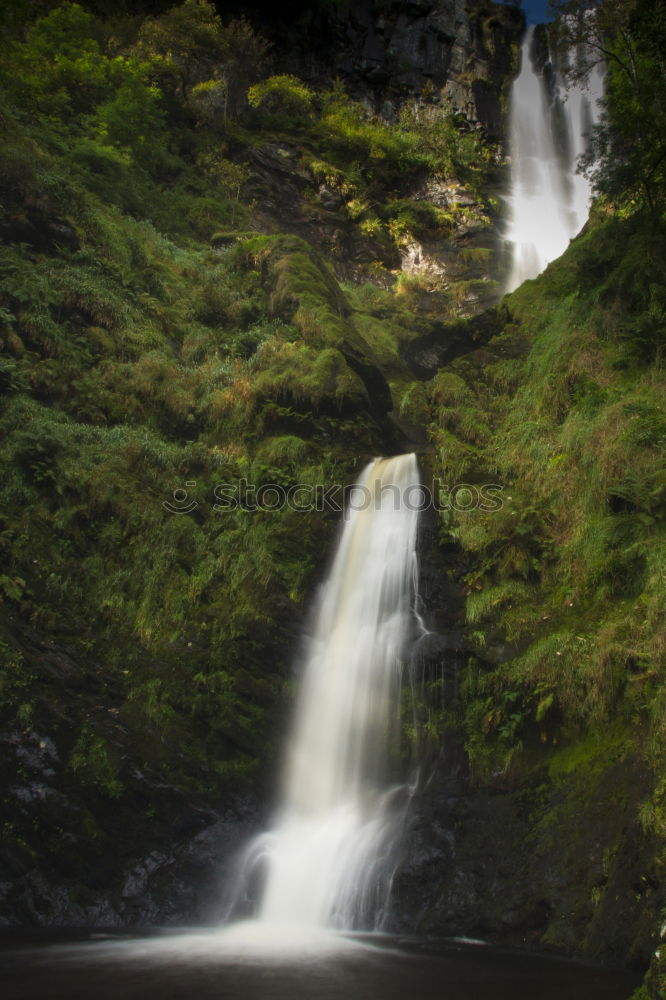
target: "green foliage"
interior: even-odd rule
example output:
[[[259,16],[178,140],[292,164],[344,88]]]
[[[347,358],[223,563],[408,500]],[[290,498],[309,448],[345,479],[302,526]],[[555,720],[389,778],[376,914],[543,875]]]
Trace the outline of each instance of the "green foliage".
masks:
[[[457,121],[451,113],[438,106],[419,101],[404,103],[400,116],[400,126],[411,137],[416,149],[426,157],[430,170],[436,175],[444,178],[453,177],[464,182],[476,190],[480,190],[491,168],[494,151],[490,144],[478,135],[463,130],[464,122]]]
[[[428,387],[433,417],[430,434],[438,449],[438,470],[445,481],[497,482],[504,485],[501,509],[470,514],[443,512],[443,537],[456,540],[468,554],[467,621],[493,638],[477,650],[486,670],[469,672],[465,728],[468,748],[479,774],[515,767],[565,734],[598,733],[614,718],[632,719],[637,731],[634,751],[650,760],[664,753],[661,692],[666,666],[663,609],[656,597],[666,564],[664,528],[663,378],[657,341],[643,336],[648,317],[664,286],[647,261],[652,287],[647,294],[631,276],[628,261],[636,261],[645,249],[644,233],[636,222],[599,219],[544,276],[520,289],[507,302],[506,330],[481,351],[442,370]],[[498,642],[502,650],[500,664],[493,661]]]
[[[191,98],[193,109],[202,112],[202,118],[214,124],[217,112],[225,121],[229,113],[237,113],[242,105],[242,92],[260,73],[266,58],[268,43],[258,35],[243,16],[224,25],[212,4],[207,0],[186,0],[182,4],[172,7],[159,16],[146,19],[139,30],[136,51],[141,57],[150,61],[155,80],[168,91],[173,91],[174,82],[181,99]]]
[[[500,606],[506,602],[521,600],[529,595],[529,589],[523,583],[513,580],[507,580],[499,584],[480,591],[471,590],[467,602],[467,620],[471,623],[477,623],[485,618],[497,617]]]
[[[373,354],[356,331],[345,295],[322,257],[302,239],[241,234],[229,226],[248,217],[242,191],[249,171],[208,133],[189,136],[186,155],[168,149],[174,118],[173,92],[158,86],[155,65],[106,53],[103,32],[95,40],[102,82],[87,117],[56,113],[45,88],[42,121],[27,124],[20,110],[20,87],[13,85],[14,106],[4,108],[8,137],[0,152],[6,243],[0,255],[2,290],[0,297],[2,492],[0,600],[7,610],[58,644],[67,641],[82,672],[84,689],[99,684],[116,699],[119,727],[92,725],[85,702],[76,710],[81,731],[70,757],[69,772],[81,795],[125,796],[119,768],[120,754],[166,769],[189,790],[255,780],[269,747],[265,719],[282,686],[289,617],[299,612],[332,526],[318,514],[215,508],[215,487],[244,477],[261,484],[324,483],[352,476],[357,454],[372,454],[380,447],[366,389],[342,350],[369,360]],[[63,699],[49,674],[39,674],[7,640],[0,699],[3,714],[23,725],[47,720],[50,702]],[[186,484],[197,505],[189,514],[174,512],[173,495]],[[200,242],[219,230],[233,235],[228,249],[216,253]],[[40,242],[55,220],[67,243],[24,243],[23,235]],[[191,92],[178,113],[187,116]]]
[[[389,231],[396,242],[401,243],[407,235],[418,238],[442,238],[450,231],[453,223],[453,216],[426,201],[418,201],[411,199],[397,199],[389,202],[384,210],[384,214],[388,222]]]
[[[105,93],[111,82],[111,63],[101,54],[94,18],[75,3],[65,3],[51,11],[27,30],[25,44],[15,47],[13,54],[21,74],[20,83],[40,108],[48,112],[61,114],[71,111],[79,112],[89,110]],[[10,62],[7,68],[10,81],[13,67]]]
[[[248,95],[248,102],[252,108],[263,108],[270,113],[281,115],[307,117],[312,110],[314,95],[312,91],[296,77],[292,75],[273,76],[249,88]]]
[[[113,755],[104,739],[96,734],[90,727],[84,725],[70,754],[69,767],[83,785],[91,786],[108,798],[116,799],[122,794],[123,787],[118,776],[118,767]]]
[[[141,26],[138,37],[138,51],[145,57],[162,64],[167,71],[171,70],[178,79],[183,98],[195,84],[210,78],[217,67],[227,56],[227,44],[222,24],[213,4],[205,0],[185,0],[182,4],[172,7],[159,17],[149,18]]]
[[[352,186],[367,185],[370,193],[388,189],[415,174],[427,166],[427,160],[419,150],[413,136],[399,128],[392,128],[376,116],[371,116],[361,104],[350,99],[341,86],[337,85],[322,96],[321,114],[313,125],[313,136],[322,147],[324,160],[343,171],[348,184]]]
[[[16,719],[25,725],[30,725],[34,708],[32,699],[35,683],[35,672],[25,659],[20,650],[10,644],[0,641],[0,708],[11,720]],[[17,577],[13,579],[3,574],[0,579],[0,600],[18,601],[23,596],[25,581]]]
[[[427,393],[421,383],[412,382],[404,391],[400,399],[400,406],[399,408],[400,416],[416,426],[420,426],[427,425],[430,417]]]
[[[100,127],[100,140],[122,147],[128,147],[137,152],[141,151],[149,141],[155,142],[157,136],[161,136],[164,126],[165,114],[161,107],[161,95],[158,87],[148,86],[137,76],[129,76],[118,88],[113,98],[99,105],[97,109],[97,117]]]
[[[645,0],[604,0],[591,9],[579,0],[559,0],[552,5],[561,18],[556,27],[556,36],[565,50],[576,46],[581,55],[579,62],[569,70],[574,77],[584,76],[590,66],[603,62],[606,72],[604,105],[605,115],[593,134],[593,143],[583,162],[594,180],[597,190],[631,207],[637,204],[647,210],[648,225],[664,217],[664,196],[666,187],[666,83],[662,55],[666,40],[666,15],[662,7]]]

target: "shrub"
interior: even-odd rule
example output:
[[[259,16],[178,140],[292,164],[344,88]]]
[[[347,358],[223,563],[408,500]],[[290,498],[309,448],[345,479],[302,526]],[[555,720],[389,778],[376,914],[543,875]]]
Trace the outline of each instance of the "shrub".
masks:
[[[272,114],[307,118],[313,110],[314,93],[301,81],[293,75],[279,75],[273,76],[250,87],[248,93],[248,102],[252,108],[261,108]]]

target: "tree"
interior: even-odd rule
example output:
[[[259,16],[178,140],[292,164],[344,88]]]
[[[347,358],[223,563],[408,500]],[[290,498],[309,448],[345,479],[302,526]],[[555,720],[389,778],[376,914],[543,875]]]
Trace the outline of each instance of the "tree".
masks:
[[[234,225],[243,187],[251,175],[251,171],[246,165],[235,163],[225,158],[220,151],[211,151],[201,154],[198,158],[198,163],[215,184],[223,190],[232,204],[231,224]]]
[[[216,69],[229,55],[227,44],[222,23],[212,3],[207,0],[185,0],[184,4],[172,8],[160,16],[148,18],[139,31],[137,48],[145,58],[166,63],[175,70],[179,83],[182,98],[185,99],[193,86],[214,76]]]
[[[569,61],[567,72],[571,79],[583,79],[594,65],[603,63],[606,69],[606,89],[603,120],[594,130],[591,148],[583,164],[591,176],[598,192],[613,196],[634,198],[647,208],[654,219],[663,216],[666,190],[666,66],[664,60],[666,49],[666,9],[652,0],[595,0],[552,0],[551,7],[557,18],[553,31],[556,46],[562,55],[575,51],[578,58]]]
[[[144,147],[150,147],[164,131],[165,115],[161,105],[161,94],[157,88],[146,85],[140,74],[141,67],[135,68],[130,61],[116,60],[122,67],[122,73],[119,77],[120,82],[111,99],[97,107],[96,118],[102,138],[114,144],[131,149],[135,152],[141,152]]]
[[[269,45],[244,18],[234,19],[225,27],[210,0],[186,0],[181,6],[172,8],[160,16],[148,18],[139,31],[137,49],[141,56],[162,65],[167,74],[171,71],[175,74],[182,99],[187,99],[195,87],[204,83],[214,81],[219,83],[218,96],[224,94],[224,112],[237,109],[240,91],[246,88],[261,71]]]
[[[103,55],[98,37],[98,27],[93,17],[77,3],[63,3],[29,26],[25,33],[25,40],[11,48],[4,72],[9,87],[20,89],[29,94],[36,108],[49,114],[61,114],[87,111],[107,96],[111,88],[109,60]]]
[[[243,16],[232,21],[224,28],[229,54],[224,66],[223,74],[227,90],[227,108],[230,113],[237,113],[245,101],[248,87],[260,78],[267,65],[270,43],[257,33]]]

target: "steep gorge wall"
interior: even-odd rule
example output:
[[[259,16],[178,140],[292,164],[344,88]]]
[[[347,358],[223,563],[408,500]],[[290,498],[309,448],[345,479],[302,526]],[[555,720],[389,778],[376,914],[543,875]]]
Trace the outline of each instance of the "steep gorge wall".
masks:
[[[304,144],[284,139],[254,150],[251,190],[256,198],[258,226],[276,231],[287,227],[327,252],[341,277],[391,284],[399,272],[425,284],[429,289],[454,295],[457,312],[471,316],[496,301],[508,263],[501,236],[502,196],[507,184],[506,141],[509,88],[518,68],[520,39],[525,19],[519,8],[483,0],[422,0],[407,4],[364,2],[290,10],[266,23],[264,11],[257,18],[274,40],[273,70],[295,74],[320,92],[341,80],[351,97],[390,126],[396,127],[406,107],[427,128],[441,116],[453,121],[459,133],[477,137],[487,150],[486,176],[480,186],[470,182],[469,171],[416,175],[407,184],[386,188],[378,200],[406,198],[453,218],[449,232],[410,232],[388,242],[378,233],[361,232],[348,216],[347,201],[329,178],[314,180],[303,158]],[[470,163],[477,156],[469,150]]]
[[[338,77],[344,80],[354,96],[364,100],[372,110],[392,120],[405,98],[424,96],[462,116],[469,128],[480,128],[493,140],[502,141],[506,136],[505,123],[509,88],[516,66],[516,48],[524,22],[520,8],[484,0],[410,0],[409,4],[378,0],[363,0],[356,4],[308,8],[305,12],[290,13],[274,27],[277,65],[309,80],[330,84]]]
[[[601,208],[566,253],[535,281],[527,282],[495,310],[502,328],[483,346],[441,367],[431,382],[433,463],[443,481],[502,482],[504,506],[494,513],[445,514],[441,520],[442,537],[451,547],[449,569],[464,595],[465,609],[454,622],[459,652],[458,689],[450,684],[442,726],[447,744],[416,806],[405,865],[397,884],[398,911],[407,924],[440,933],[465,933],[518,945],[534,945],[643,969],[653,961],[646,997],[662,996],[665,883],[663,567],[664,563],[663,382],[656,325],[644,340],[638,332],[649,312],[649,290],[627,297],[628,260],[642,260],[656,285],[664,280],[645,248],[663,246],[663,233],[647,237],[638,220],[618,220]],[[446,681],[446,656],[440,656],[440,675]]]

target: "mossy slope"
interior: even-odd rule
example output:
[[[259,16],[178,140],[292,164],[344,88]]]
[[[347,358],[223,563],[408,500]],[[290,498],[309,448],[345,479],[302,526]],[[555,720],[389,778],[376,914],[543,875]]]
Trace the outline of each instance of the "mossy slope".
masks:
[[[447,482],[503,485],[501,510],[442,513],[442,536],[458,541],[467,555],[466,614],[473,655],[467,668],[460,722],[476,783],[522,791],[532,810],[531,850],[563,873],[575,865],[585,888],[565,904],[555,889],[539,934],[542,943],[603,953],[621,921],[644,958],[654,942],[664,902],[665,663],[663,590],[666,562],[664,449],[666,430],[663,369],[664,236],[657,228],[646,229],[639,217],[616,218],[600,207],[585,232],[542,277],[527,283],[500,304],[503,331],[482,348],[440,370],[429,384],[435,471]],[[617,872],[632,873],[626,888],[618,889]],[[602,816],[612,801],[613,822]]]

